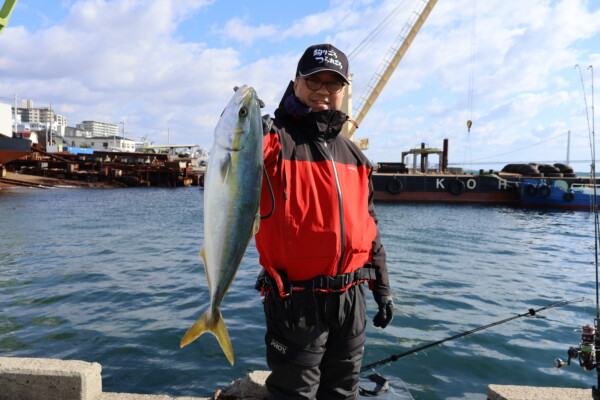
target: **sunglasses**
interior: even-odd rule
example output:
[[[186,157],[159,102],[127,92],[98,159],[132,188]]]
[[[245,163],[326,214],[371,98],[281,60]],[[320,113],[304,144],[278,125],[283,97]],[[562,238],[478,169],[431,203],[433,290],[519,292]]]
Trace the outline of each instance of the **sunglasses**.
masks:
[[[344,85],[342,82],[336,81],[332,81],[324,82],[317,78],[313,77],[306,77],[308,78],[301,77],[306,83],[306,87],[312,91],[316,91],[320,89],[325,85],[327,90],[330,94],[337,94],[343,89]]]

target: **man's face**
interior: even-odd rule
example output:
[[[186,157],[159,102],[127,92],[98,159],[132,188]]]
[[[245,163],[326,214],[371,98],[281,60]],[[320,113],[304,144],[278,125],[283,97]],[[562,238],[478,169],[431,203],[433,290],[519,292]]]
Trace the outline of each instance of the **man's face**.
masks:
[[[307,106],[311,107],[313,112],[325,110],[340,110],[346,90],[344,86],[336,93],[329,92],[339,89],[339,85],[343,85],[343,79],[336,73],[329,71],[323,71],[304,77],[297,77],[294,83],[295,94],[298,99]],[[309,87],[313,88],[318,87],[321,82],[321,87],[315,90],[310,89]]]

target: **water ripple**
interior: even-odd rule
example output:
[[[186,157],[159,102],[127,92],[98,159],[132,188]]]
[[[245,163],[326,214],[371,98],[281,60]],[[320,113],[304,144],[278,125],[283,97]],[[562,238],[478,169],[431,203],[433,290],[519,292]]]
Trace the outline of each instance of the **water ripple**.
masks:
[[[4,356],[78,359],[102,363],[105,391],[163,394],[174,396],[210,396],[214,390],[255,369],[265,369],[264,321],[261,299],[253,287],[258,270],[258,255],[252,241],[222,308],[235,350],[236,364],[231,368],[211,334],[180,350],[179,341],[186,330],[210,304],[199,251],[202,241],[202,191],[195,188],[177,189],[146,188],[121,190],[1,190],[0,195],[0,222],[10,228],[0,231],[0,354]],[[594,322],[593,221],[587,213],[553,212],[500,207],[376,204],[380,229],[387,254],[397,318],[384,331],[368,325],[365,364],[378,360],[566,298],[585,296],[588,301],[549,310],[535,317],[522,318],[406,357],[379,369],[385,375],[402,377],[417,399],[484,399],[488,383],[589,388],[594,380],[577,369],[552,369],[552,360],[579,342],[581,324]],[[372,298],[368,298],[368,319],[372,319],[377,308]]]

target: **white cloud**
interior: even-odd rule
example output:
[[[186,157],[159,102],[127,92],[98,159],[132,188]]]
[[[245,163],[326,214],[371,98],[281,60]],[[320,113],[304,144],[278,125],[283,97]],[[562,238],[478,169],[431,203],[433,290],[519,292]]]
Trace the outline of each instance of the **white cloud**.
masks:
[[[247,24],[243,18],[235,17],[228,21],[222,29],[218,29],[216,33],[220,33],[225,36],[246,44],[251,44],[256,40],[262,38],[275,36],[277,29],[274,25],[267,25],[261,24],[257,27],[253,27]]]
[[[207,146],[212,140],[212,129],[234,86],[245,83],[254,86],[267,105],[265,112],[272,113],[295,69],[297,58],[307,45],[329,41],[349,53],[387,16],[398,10],[398,20],[351,57],[355,103],[389,49],[417,1],[399,4],[391,0],[333,1],[291,16],[260,19],[262,9],[253,14],[254,8],[231,9],[224,3],[203,1],[63,0],[61,4],[70,12],[60,22],[55,15],[39,26],[10,25],[0,36],[0,96],[7,97],[16,92],[20,97],[34,99],[38,104],[49,103],[74,124],[84,119],[105,119],[110,122],[125,121],[127,129],[134,137],[158,134],[164,141],[169,128],[172,142],[181,134],[184,142],[189,136]],[[477,3],[472,109],[468,109],[473,0],[461,0],[438,3],[356,134],[371,139],[370,159],[396,161],[401,152],[423,141],[439,148],[444,137],[451,138],[452,157],[458,159],[468,139],[479,155],[494,154],[500,149],[563,131],[587,132],[580,83],[573,65],[600,65],[600,8],[582,0],[509,2],[498,0]],[[471,117],[474,127],[468,136],[464,122]],[[589,87],[589,73],[584,70],[585,84]],[[221,15],[219,21],[206,15]],[[195,33],[186,37],[186,29]]]

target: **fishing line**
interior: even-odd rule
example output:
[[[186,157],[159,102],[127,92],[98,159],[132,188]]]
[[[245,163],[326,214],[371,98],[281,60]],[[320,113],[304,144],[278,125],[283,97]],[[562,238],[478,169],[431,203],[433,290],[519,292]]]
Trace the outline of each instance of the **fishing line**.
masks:
[[[574,66],[579,72],[582,88],[586,113],[591,156],[592,160],[590,174],[590,182],[593,186],[592,211],[594,214],[595,236],[594,244],[596,289],[596,319],[600,319],[600,306],[599,283],[599,274],[598,267],[599,263],[598,254],[598,241],[600,237],[600,223],[598,214],[597,193],[596,188],[595,165],[595,136],[594,127],[590,127],[590,120],[586,93],[581,69],[578,63]],[[593,68],[591,65],[587,68],[590,69],[592,74],[592,119],[594,114],[593,95]],[[600,374],[599,376],[599,384],[600,382]]]
[[[275,208],[276,203],[275,202],[275,197],[271,182],[270,181],[269,177],[266,170],[266,168],[263,164],[263,173],[267,182],[269,189],[272,202],[272,207],[270,212],[265,216],[260,216],[261,219],[265,219],[270,217],[273,215]]]
[[[581,70],[578,64],[574,66],[579,70],[585,104],[591,153],[592,160],[591,160],[590,183],[593,187],[592,206],[591,212],[594,214],[594,224],[595,230],[594,235],[596,294],[596,317],[594,320],[594,325],[588,324],[583,325],[581,329],[581,342],[578,347],[570,347],[567,352],[569,358],[565,364],[560,358],[554,359],[554,364],[557,368],[561,368],[566,365],[570,365],[571,360],[576,359],[584,370],[589,371],[596,369],[597,379],[597,386],[592,386],[592,397],[596,399],[600,398],[600,361],[598,344],[600,343],[600,312],[599,283],[599,254],[598,242],[600,239],[600,224],[598,208],[596,180],[595,173],[595,138],[594,125],[590,130],[590,125],[586,93]],[[590,65],[592,84],[592,113],[594,112],[593,97],[593,66]]]
[[[582,298],[576,298],[578,299],[566,300],[562,300],[537,309],[530,308],[527,313],[520,314],[482,326],[444,339],[421,346],[396,355],[393,355],[385,359],[380,360],[362,367],[360,372],[366,371],[374,367],[386,364],[412,354],[423,351],[423,350],[440,345],[446,342],[458,339],[489,328],[526,316],[534,316],[538,313],[545,310],[585,300]]]

